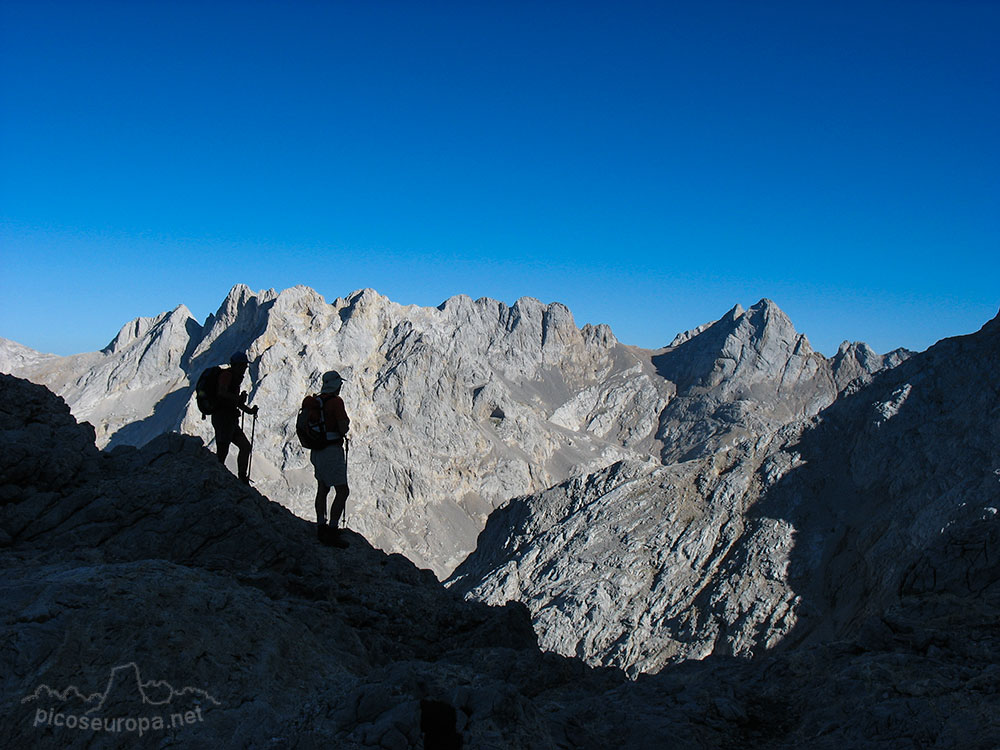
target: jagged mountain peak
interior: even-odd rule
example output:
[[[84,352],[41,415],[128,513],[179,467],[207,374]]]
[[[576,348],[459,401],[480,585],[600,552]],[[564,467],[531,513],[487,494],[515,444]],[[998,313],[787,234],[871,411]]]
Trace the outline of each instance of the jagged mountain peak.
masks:
[[[732,390],[747,387],[762,379],[769,379],[783,370],[792,358],[808,357],[814,354],[805,336],[798,333],[788,316],[771,300],[764,299],[745,311],[738,305],[717,321],[679,336],[675,344],[656,357],[657,367],[662,375],[677,385],[678,393],[692,388],[711,389],[724,384]]]
[[[544,303],[538,298],[530,296],[520,296],[510,307],[511,311],[520,314],[525,314],[532,315],[546,312],[550,306]]]
[[[702,346],[711,347],[717,346],[719,341],[733,334],[741,326],[755,337],[760,338],[768,327],[777,327],[787,334],[789,330],[794,337],[798,335],[788,317],[772,299],[764,298],[746,310],[738,303],[719,319],[678,334],[667,348],[672,349],[700,338],[699,342]]]
[[[247,285],[241,283],[233,286],[214,315],[210,315],[205,324],[206,329],[231,325],[247,308],[257,308],[275,300],[279,294],[273,289],[261,290],[257,292],[252,291]]]
[[[115,337],[101,352],[108,354],[115,354],[132,345],[154,329],[179,327],[189,331],[191,322],[200,329],[196,319],[185,304],[180,304],[172,310],[155,316],[135,318],[124,325]]]
[[[345,306],[359,309],[374,306],[384,306],[388,304],[393,304],[389,298],[381,294],[372,288],[363,288],[350,293],[345,299]]]
[[[852,342],[844,341],[839,347],[832,360],[832,367],[839,391],[858,378],[869,377],[884,366],[885,358],[879,355],[869,346],[863,342]]]
[[[735,318],[734,323],[750,325],[758,336],[762,336],[767,329],[778,329],[789,338],[794,339],[798,334],[792,322],[785,312],[772,300],[768,298],[764,298]]]
[[[841,356],[850,352],[855,352],[860,356],[864,357],[873,356],[877,356],[876,352],[865,342],[844,340],[838,347],[837,356]]]
[[[469,295],[459,294],[450,297],[442,302],[436,309],[441,312],[466,312],[477,309],[492,312],[506,318],[515,318],[526,317],[533,318],[545,315],[552,315],[561,317],[568,317],[572,322],[572,314],[567,306],[559,302],[544,303],[536,297],[528,296],[520,297],[511,305],[489,297],[483,297],[473,300]]]
[[[765,297],[760,299],[757,303],[749,308],[749,311],[762,311],[773,312],[784,315],[783,311],[780,308],[775,301],[770,298]]]
[[[288,316],[321,317],[326,315],[331,307],[319,293],[310,287],[303,285],[297,285],[281,291],[276,298],[272,310],[273,315]]]
[[[231,288],[219,309],[224,309],[232,307],[237,308],[241,306],[252,298],[259,298],[263,299],[275,295],[275,289],[261,290],[255,293],[248,285],[241,283],[237,283]]]
[[[664,349],[673,349],[690,340],[696,336],[702,333],[718,321],[711,321],[695,328],[676,334],[674,338]]]

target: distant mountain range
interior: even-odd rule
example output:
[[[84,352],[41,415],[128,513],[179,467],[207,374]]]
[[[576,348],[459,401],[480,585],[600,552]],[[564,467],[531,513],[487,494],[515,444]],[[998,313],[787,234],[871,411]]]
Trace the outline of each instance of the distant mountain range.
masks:
[[[246,351],[252,360],[247,385],[260,414],[255,430],[254,480],[258,488],[304,518],[313,518],[314,481],[307,455],[294,438],[293,419],[303,396],[318,389],[322,372],[336,368],[348,378],[343,394],[352,420],[350,525],[385,550],[400,552],[444,578],[471,553],[490,513],[506,501],[627,460],[663,464],[714,454],[747,439],[769,435],[789,422],[809,418],[833,402],[843,389],[905,359],[904,350],[880,356],[862,344],[845,344],[831,360],[815,352],[772,301],[764,300],[745,312],[738,306],[717,321],[676,337],[672,345],[656,352],[620,344],[606,325],[577,327],[568,308],[523,297],[510,307],[494,300],[452,297],[437,308],[398,305],[368,289],[328,303],[306,287],[255,293],[241,285],[234,287],[217,312],[200,325],[183,305],[155,317],[127,322],[103,351],[58,358],[0,339],[0,369],[45,385],[64,398],[77,418],[94,424],[99,446],[142,445],[163,432],[179,431],[213,441],[210,423],[201,419],[193,400],[193,385],[204,368],[226,362],[233,351]]]

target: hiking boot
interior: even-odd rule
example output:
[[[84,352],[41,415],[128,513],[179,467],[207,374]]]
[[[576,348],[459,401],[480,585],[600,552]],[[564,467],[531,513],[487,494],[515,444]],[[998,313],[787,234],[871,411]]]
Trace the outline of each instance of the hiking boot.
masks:
[[[338,548],[344,549],[350,546],[344,537],[342,531],[338,528],[331,528],[325,544]]]
[[[324,523],[318,523],[316,527],[317,531],[317,537],[318,541],[325,544],[329,538],[330,530],[328,525]]]

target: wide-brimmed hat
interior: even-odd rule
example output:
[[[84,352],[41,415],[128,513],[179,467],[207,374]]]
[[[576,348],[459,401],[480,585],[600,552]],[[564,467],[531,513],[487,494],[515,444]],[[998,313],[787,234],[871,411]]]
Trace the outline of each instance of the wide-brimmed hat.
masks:
[[[345,379],[337,371],[332,370],[327,372],[323,375],[321,393],[335,393],[339,391]]]

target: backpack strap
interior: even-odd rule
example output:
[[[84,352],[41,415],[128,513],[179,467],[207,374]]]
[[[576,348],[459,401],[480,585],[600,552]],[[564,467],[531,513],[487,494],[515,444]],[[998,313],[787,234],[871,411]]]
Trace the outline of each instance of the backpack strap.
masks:
[[[315,396],[320,406],[319,410],[320,412],[320,420],[321,430],[325,437],[326,432],[325,413],[325,402],[323,398],[323,394],[321,393]]]
[[[325,418],[325,406],[327,401],[331,399],[337,398],[337,394],[324,394],[320,393],[317,397],[319,399],[321,407],[321,423],[323,434],[329,440],[346,440],[345,436],[339,434],[339,424],[336,424],[332,430],[327,426]],[[330,438],[331,433],[334,437]],[[324,395],[328,397],[324,399]]]

